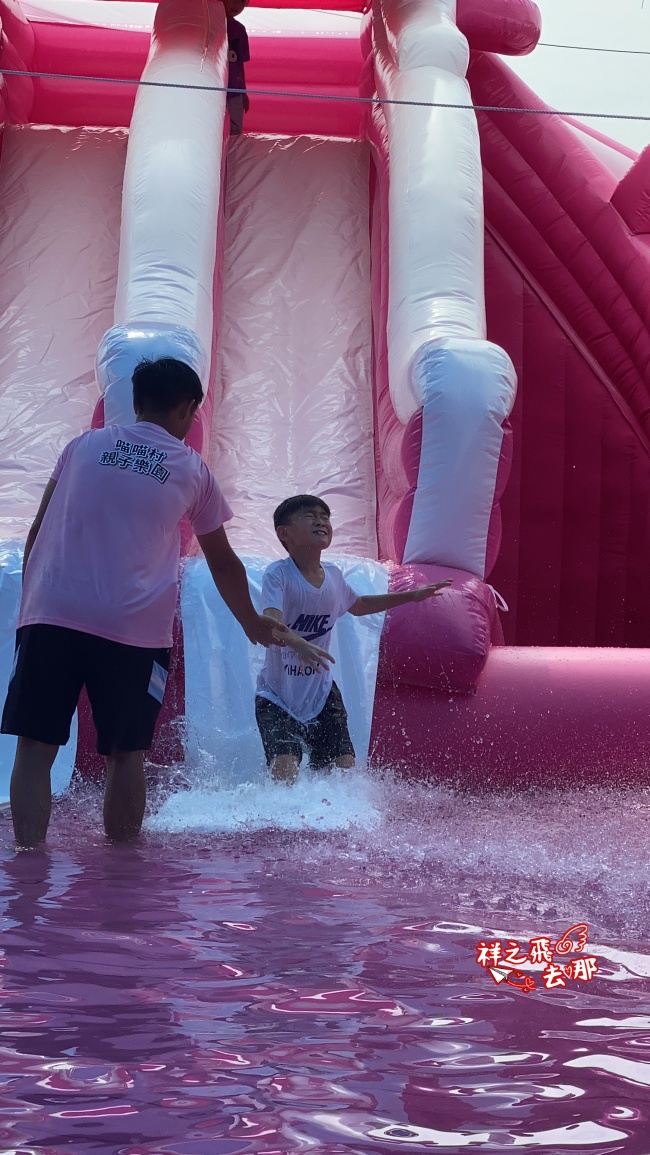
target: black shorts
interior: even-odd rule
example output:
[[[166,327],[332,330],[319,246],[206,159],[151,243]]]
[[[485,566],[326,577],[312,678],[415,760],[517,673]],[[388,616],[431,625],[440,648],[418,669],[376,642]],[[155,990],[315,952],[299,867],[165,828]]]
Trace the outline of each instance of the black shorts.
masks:
[[[334,682],[322,711],[310,722],[300,723],[277,704],[261,696],[257,696],[255,702],[256,719],[264,747],[268,765],[279,755],[293,755],[300,760],[305,750],[309,755],[310,765],[315,769],[327,768],[344,756],[356,756],[349,734],[346,711],[338,688]]]
[[[163,699],[171,649],[148,649],[114,642],[97,636],[58,626],[35,624],[17,630],[14,665],[2,718],[1,731],[57,746],[65,745],[69,739],[71,722],[82,688],[86,686],[97,734],[97,752],[103,755],[148,749],[152,742],[155,725]]]

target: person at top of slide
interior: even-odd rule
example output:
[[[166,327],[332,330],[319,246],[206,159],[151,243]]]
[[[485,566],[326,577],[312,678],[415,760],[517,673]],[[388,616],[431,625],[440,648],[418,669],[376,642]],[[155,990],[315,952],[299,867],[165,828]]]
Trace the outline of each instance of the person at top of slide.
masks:
[[[229,66],[228,75],[228,89],[245,90],[238,92],[227,92],[227,108],[230,119],[230,135],[240,135],[243,131],[244,114],[249,111],[250,103],[246,90],[245,64],[250,61],[249,41],[245,26],[235,18],[243,12],[249,0],[224,0],[227,21],[228,55]]]
[[[297,777],[303,753],[307,752],[313,769],[353,768],[355,755],[348,728],[347,715],[339,689],[333,679],[330,648],[333,626],[347,612],[360,617],[439,595],[451,582],[447,580],[401,593],[358,596],[335,564],[321,562],[321,554],[332,542],[331,510],[321,498],[311,495],[300,495],[284,500],[273,515],[277,535],[289,557],[273,563],[265,570],[262,587],[263,614],[288,628],[278,645],[269,648],[257,682],[255,706],[257,724],[273,779],[293,784]],[[316,641],[326,653],[315,660],[311,648]]]
[[[233,515],[216,481],[198,454],[183,443],[204,393],[197,373],[182,362],[167,358],[139,364],[133,375],[134,423],[92,430],[68,443],[56,465],[27,538],[23,567],[23,585],[14,664],[1,724],[2,732],[19,736],[9,795],[17,844],[32,848],[45,838],[51,810],[50,770],[59,746],[68,742],[71,719],[85,683],[97,731],[97,748],[108,766],[103,818],[106,832],[113,839],[126,839],[139,833],[145,809],[144,751],[150,746],[166,683],[178,589],[181,520],[187,513],[217,588],[251,642],[270,645],[283,633],[276,623],[257,614],[252,604],[244,567],[230,547],[222,524]]]

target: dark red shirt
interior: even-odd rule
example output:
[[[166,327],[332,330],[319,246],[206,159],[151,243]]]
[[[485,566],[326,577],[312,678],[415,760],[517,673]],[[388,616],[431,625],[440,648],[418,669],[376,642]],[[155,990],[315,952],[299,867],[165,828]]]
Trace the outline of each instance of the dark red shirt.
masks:
[[[227,18],[227,30],[229,53],[228,57],[229,61],[228,88],[245,89],[246,85],[245,81],[244,64],[250,60],[249,43],[246,28],[238,21],[232,18]]]

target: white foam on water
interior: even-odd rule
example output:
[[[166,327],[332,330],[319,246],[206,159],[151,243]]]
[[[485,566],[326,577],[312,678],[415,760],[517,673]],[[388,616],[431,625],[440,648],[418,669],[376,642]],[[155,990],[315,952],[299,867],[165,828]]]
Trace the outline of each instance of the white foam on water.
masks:
[[[297,783],[291,786],[273,782],[268,778],[231,785],[203,785],[170,795],[144,825],[147,830],[158,833],[231,833],[267,830],[332,832],[354,829],[367,832],[379,826],[381,819],[375,787],[371,779],[360,771],[334,772],[325,776],[303,771]]]

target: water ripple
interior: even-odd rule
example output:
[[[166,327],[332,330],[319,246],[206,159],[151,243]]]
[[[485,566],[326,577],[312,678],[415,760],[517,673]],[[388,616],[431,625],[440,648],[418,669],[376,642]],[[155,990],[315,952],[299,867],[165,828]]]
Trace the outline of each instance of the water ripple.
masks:
[[[19,1155],[287,1155],[308,1150],[323,1155],[433,1149],[540,1147],[552,1152],[647,1154],[650,1053],[649,857],[650,803],[645,792],[478,797],[357,774],[302,782],[293,793],[269,785],[223,790],[200,781],[196,789],[158,798],[139,845],[110,847],[100,833],[100,797],[86,791],[57,804],[47,851],[14,855],[6,816],[1,816],[0,913],[0,1149]],[[594,980],[547,991],[539,982],[542,967],[529,966],[539,985],[529,994],[495,983],[476,962],[477,941],[557,938],[579,921],[589,923],[589,949],[600,961]]]

